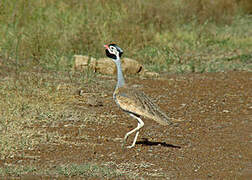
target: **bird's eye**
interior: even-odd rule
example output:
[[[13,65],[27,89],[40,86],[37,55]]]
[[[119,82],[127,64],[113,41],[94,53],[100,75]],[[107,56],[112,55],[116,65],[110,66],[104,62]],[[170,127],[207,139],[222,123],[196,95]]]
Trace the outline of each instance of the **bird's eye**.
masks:
[[[109,48],[113,51],[117,50],[116,49],[116,48],[112,46]]]

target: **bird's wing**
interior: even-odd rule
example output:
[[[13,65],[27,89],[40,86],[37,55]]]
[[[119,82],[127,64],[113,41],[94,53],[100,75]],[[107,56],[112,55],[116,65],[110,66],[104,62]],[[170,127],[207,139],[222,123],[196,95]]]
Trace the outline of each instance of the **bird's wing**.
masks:
[[[151,101],[149,97],[144,94],[143,92],[139,92],[125,87],[120,87],[115,90],[114,95],[116,103],[125,111],[129,112],[152,119],[163,125],[167,125],[171,124],[170,118],[168,118],[166,114],[162,112],[158,106]]]

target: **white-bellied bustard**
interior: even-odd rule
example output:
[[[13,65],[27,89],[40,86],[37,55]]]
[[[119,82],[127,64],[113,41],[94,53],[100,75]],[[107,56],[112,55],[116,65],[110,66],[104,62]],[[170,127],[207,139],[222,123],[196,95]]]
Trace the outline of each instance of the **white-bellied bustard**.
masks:
[[[128,146],[127,147],[127,148],[131,148],[135,146],[137,138],[139,134],[139,130],[144,126],[144,123],[140,117],[143,116],[154,120],[160,124],[165,125],[169,125],[173,122],[171,122],[171,118],[168,118],[165,113],[162,112],[159,107],[150,100],[143,92],[135,91],[135,90],[128,87],[125,83],[122,70],[121,67],[121,63],[120,59],[123,53],[123,50],[115,44],[111,44],[107,45],[104,45],[107,57],[111,58],[115,63],[117,68],[117,77],[118,79],[117,84],[115,90],[113,94],[113,97],[117,105],[124,111],[134,118],[137,119],[138,123],[137,127],[127,133],[126,134],[123,141],[123,146],[124,146],[126,142],[129,135],[135,132],[136,132],[135,138],[134,139],[132,145]]]

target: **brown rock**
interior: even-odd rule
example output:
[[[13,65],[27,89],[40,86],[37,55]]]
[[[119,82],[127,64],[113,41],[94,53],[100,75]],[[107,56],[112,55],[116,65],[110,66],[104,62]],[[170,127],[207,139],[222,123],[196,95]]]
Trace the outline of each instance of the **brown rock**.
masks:
[[[141,71],[143,70],[143,69],[142,65],[135,60],[128,58],[123,58],[122,61],[122,69],[123,73],[127,75],[128,74],[132,75],[137,74]],[[113,75],[111,74],[116,74],[116,67],[114,63],[111,59],[107,58],[102,58],[97,61],[96,72],[98,72],[104,74],[108,74]]]
[[[113,75],[116,74],[116,66],[113,61],[109,58],[100,58],[98,61],[94,58],[88,56],[76,55],[75,56],[75,67],[74,65],[75,70],[84,70],[89,68],[96,72],[103,74]],[[159,74],[154,72],[150,72],[146,70],[144,70],[143,66],[137,61],[133,59],[127,58],[122,58],[122,70],[125,75],[133,75],[140,74],[141,76],[150,77],[157,77],[160,75]]]
[[[143,72],[143,66],[137,61],[133,59],[127,58],[123,58],[122,61],[122,69],[124,73],[125,74],[132,75],[140,73],[142,70]]]
[[[97,62],[95,69],[95,72],[99,72],[99,73],[112,75],[116,73],[116,67],[114,63],[111,59],[107,58],[100,58]]]
[[[96,63],[96,59],[92,57],[79,55],[74,55],[75,61],[74,69],[75,68],[77,70],[84,70],[88,68],[95,69]]]

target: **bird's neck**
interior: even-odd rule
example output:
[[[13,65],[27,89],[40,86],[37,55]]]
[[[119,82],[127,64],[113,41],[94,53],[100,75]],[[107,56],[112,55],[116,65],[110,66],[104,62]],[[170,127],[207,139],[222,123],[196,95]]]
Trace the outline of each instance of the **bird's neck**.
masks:
[[[125,85],[125,81],[123,76],[123,72],[122,71],[120,58],[118,57],[116,61],[115,61],[117,69],[117,79],[118,77],[116,88],[119,88],[124,86]]]

